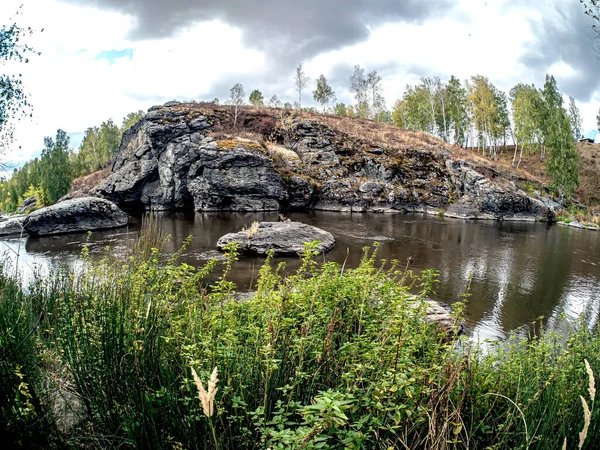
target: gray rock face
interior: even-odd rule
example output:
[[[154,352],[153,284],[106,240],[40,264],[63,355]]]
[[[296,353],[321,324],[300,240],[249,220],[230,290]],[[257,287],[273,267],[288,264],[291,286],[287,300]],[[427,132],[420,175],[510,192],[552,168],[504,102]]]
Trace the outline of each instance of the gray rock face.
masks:
[[[499,179],[493,180],[476,171],[467,163],[448,160],[447,165],[454,175],[458,193],[461,197],[447,208],[445,216],[472,219],[522,220],[539,221],[552,221],[555,213],[542,201],[533,197],[518,189],[512,181]]]
[[[27,233],[24,228],[24,222],[28,216],[22,215],[20,216],[11,216],[6,220],[0,222],[0,236],[17,236],[22,235],[26,237]]]
[[[236,138],[219,130],[219,126],[230,123],[229,113],[217,108],[210,112],[195,106],[170,102],[162,107],[154,107],[133,127],[125,133],[109,177],[89,193],[103,197],[122,207],[141,207],[152,210],[243,211],[257,211],[291,209],[308,209],[363,212],[436,211],[447,209],[447,215],[453,217],[504,220],[552,220],[554,206],[539,195],[531,195],[519,189],[509,174],[502,175],[485,165],[452,160],[453,153],[440,142],[440,150],[401,149],[390,140],[390,148],[346,135],[314,120],[303,120],[277,126],[275,118],[262,116],[253,117],[250,111],[244,122],[256,123],[262,127],[250,129],[254,136],[258,129],[270,130],[261,137],[269,143],[264,148],[256,142]],[[279,154],[272,149],[281,148]]]
[[[85,197],[66,201],[35,211],[24,219],[24,229],[30,236],[41,236],[89,231],[122,227],[127,225],[129,217],[114,204],[107,200],[94,197]]]
[[[335,240],[330,233],[321,229],[299,222],[260,222],[256,229],[245,230],[235,233],[230,233],[220,238],[217,243],[217,248],[222,249],[227,244],[231,242],[237,242],[241,251],[251,253],[256,253],[262,255],[266,254],[271,250],[280,255],[291,255],[301,253],[304,249],[305,242],[319,241],[319,251],[323,253],[332,249],[335,244]]]
[[[198,211],[254,211],[279,210],[288,197],[281,175],[275,169],[272,161],[259,146],[253,143],[230,141],[216,141],[202,133],[212,127],[207,117],[197,114],[186,115],[186,112],[171,108],[151,110],[139,123],[125,134],[110,176],[94,189],[95,193],[122,206],[142,206],[150,210],[194,209]]]
[[[31,196],[23,200],[23,201],[20,207],[18,208],[17,213],[22,214],[23,214],[31,210],[37,206],[37,199],[35,196]]]
[[[192,197],[196,211],[217,211],[221,210],[240,211],[256,211],[279,210],[281,202],[287,199],[287,193],[284,188],[281,175],[275,171],[271,162],[267,157],[250,148],[241,146],[235,149],[224,151],[214,148],[203,149],[199,150],[197,162],[193,163],[188,173],[187,186]]]

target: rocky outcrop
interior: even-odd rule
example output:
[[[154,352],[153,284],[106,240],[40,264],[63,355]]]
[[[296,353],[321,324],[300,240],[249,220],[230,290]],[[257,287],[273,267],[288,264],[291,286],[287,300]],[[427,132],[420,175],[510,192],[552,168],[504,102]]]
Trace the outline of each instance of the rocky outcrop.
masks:
[[[28,216],[22,215],[17,215],[15,216],[10,216],[5,220],[0,221],[0,236],[26,236],[27,234],[24,228],[24,222]]]
[[[554,213],[547,203],[533,197],[518,188],[513,181],[503,179],[498,176],[492,178],[484,176],[473,168],[471,164],[461,161],[446,160],[446,164],[453,177],[459,199],[454,203],[449,205],[445,212],[445,216],[469,219],[527,220],[532,221],[553,221]],[[494,176],[493,170],[490,176]]]
[[[32,236],[42,236],[90,231],[115,228],[126,226],[128,222],[128,216],[114,204],[107,200],[93,197],[83,197],[85,198],[72,199],[35,211],[25,218],[23,225],[26,233]]]
[[[446,144],[430,136],[429,150],[397,145],[393,136],[389,137],[389,145],[375,144],[355,135],[351,136],[315,120],[277,117],[262,113],[246,111],[241,125],[233,129],[229,110],[221,108],[207,110],[199,106],[171,102],[163,107],[154,107],[132,128],[126,132],[108,178],[98,184],[91,192],[124,207],[137,207],[154,210],[240,211],[297,210],[371,211],[382,212],[415,211],[436,213],[448,209],[447,214],[451,217],[508,220],[552,220],[552,208],[536,196],[520,190],[516,182],[486,167],[453,158],[453,150]]]
[[[240,251],[264,255],[272,250],[277,255],[295,255],[303,252],[306,242],[319,241],[318,250],[322,253],[329,251],[334,247],[335,241],[331,233],[310,225],[298,222],[291,222],[261,222],[253,225],[249,230],[245,230],[235,233],[230,233],[220,238],[217,243],[217,247],[222,250],[228,243],[238,242]]]
[[[23,200],[22,204],[20,206],[17,210],[18,215],[19,214],[24,214],[28,212],[29,212],[37,207],[37,198],[36,196],[32,196]]]

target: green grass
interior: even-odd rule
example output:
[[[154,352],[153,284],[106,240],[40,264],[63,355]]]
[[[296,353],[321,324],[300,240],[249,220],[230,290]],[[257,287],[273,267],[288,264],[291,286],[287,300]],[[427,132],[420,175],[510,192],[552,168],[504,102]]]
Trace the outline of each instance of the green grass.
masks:
[[[273,268],[270,257],[261,269],[255,297],[245,301],[235,300],[235,285],[226,278],[237,257],[234,246],[229,248],[229,260],[218,267],[214,260],[199,270],[177,262],[178,255],[168,258],[159,251],[160,235],[156,229],[148,231],[127,261],[91,262],[84,253],[85,269],[79,274],[59,272],[38,281],[26,292],[10,275],[0,276],[1,423],[6,444],[25,448],[72,447],[100,448],[309,449],[470,448],[474,449],[561,448],[566,436],[568,449],[576,449],[583,420],[580,396],[585,396],[592,409],[589,436],[596,436],[600,430],[599,416],[588,394],[588,378],[583,361],[587,358],[595,374],[600,373],[600,336],[583,326],[563,334],[544,332],[524,340],[513,338],[491,345],[486,353],[455,334],[425,321],[423,307],[416,307],[408,288],[420,285],[424,299],[435,286],[435,270],[416,275],[402,269],[398,262],[381,261],[367,249],[359,268],[348,270],[335,263],[317,264],[314,244],[308,245],[299,270],[291,276],[282,276],[282,265]],[[68,433],[59,433],[53,423],[49,399],[53,383],[69,385],[82,399],[86,420]],[[206,384],[214,367],[218,367],[218,386],[212,418],[204,415],[190,368]],[[208,275],[216,270],[223,274],[209,286]],[[583,448],[592,449],[596,442],[588,438]]]

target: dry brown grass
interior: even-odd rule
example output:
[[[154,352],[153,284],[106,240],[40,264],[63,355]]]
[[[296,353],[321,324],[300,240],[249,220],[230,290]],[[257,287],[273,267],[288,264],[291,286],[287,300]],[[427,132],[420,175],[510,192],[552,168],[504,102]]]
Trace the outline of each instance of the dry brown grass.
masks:
[[[86,192],[90,190],[94,187],[101,181],[108,177],[110,173],[110,165],[104,169],[75,179],[72,182],[71,191],[84,191]]]
[[[452,158],[468,161],[480,168],[491,169],[497,175],[536,182],[546,181],[538,171],[530,171],[525,161],[522,165],[523,170],[516,171],[510,163],[511,153],[507,164],[508,152],[497,161],[482,156],[475,151],[465,149],[448,143],[428,133],[403,129],[393,124],[381,123],[366,119],[311,112],[273,108],[259,108],[243,107],[238,120],[238,125],[234,128],[230,107],[211,103],[191,103],[177,106],[173,109],[189,112],[193,116],[200,114],[217,118],[217,123],[211,134],[215,139],[232,140],[238,137],[258,142],[268,151],[267,144],[271,143],[273,131],[277,129],[281,132],[283,127],[293,127],[300,120],[314,120],[338,132],[345,134],[354,141],[356,148],[367,147],[383,147],[393,152],[403,152],[411,150],[447,153]]]
[[[259,228],[259,222],[256,221],[252,223],[250,227],[247,231],[247,235],[248,239],[252,239],[258,232]]]

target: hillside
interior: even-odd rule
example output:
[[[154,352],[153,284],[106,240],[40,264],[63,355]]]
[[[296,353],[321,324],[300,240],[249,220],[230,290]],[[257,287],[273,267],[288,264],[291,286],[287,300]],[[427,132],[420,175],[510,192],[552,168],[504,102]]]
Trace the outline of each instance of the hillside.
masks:
[[[600,144],[593,144],[585,142],[577,142],[577,151],[579,155],[579,177],[580,185],[575,194],[575,199],[584,205],[589,207],[593,210],[600,208]],[[520,170],[525,172],[545,183],[549,183],[549,179],[546,173],[544,161],[541,161],[539,153],[531,154],[524,152],[520,166]],[[512,159],[514,152],[514,146],[508,146],[506,150],[500,157],[498,164],[505,166],[507,170],[512,170]]]
[[[170,102],[164,106],[152,108],[137,124],[125,133],[108,177],[92,189],[92,193],[106,198],[123,207],[158,210],[237,211],[280,210],[318,210],[390,212],[419,211],[456,217],[508,220],[552,220],[555,204],[543,195],[544,191],[535,176],[485,159],[472,152],[453,146],[425,133],[403,130],[393,125],[346,117],[274,109],[260,110],[243,108],[236,120],[230,107]]]

